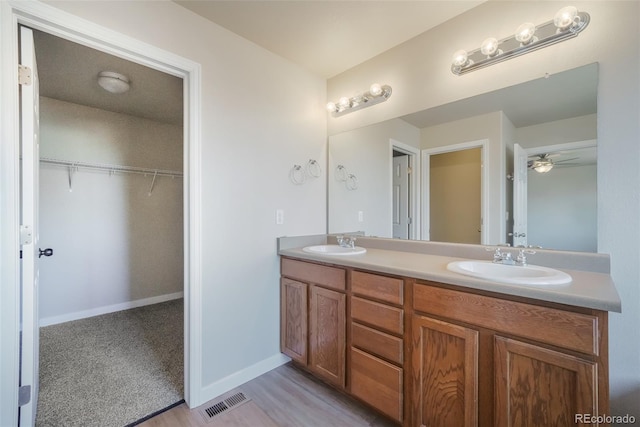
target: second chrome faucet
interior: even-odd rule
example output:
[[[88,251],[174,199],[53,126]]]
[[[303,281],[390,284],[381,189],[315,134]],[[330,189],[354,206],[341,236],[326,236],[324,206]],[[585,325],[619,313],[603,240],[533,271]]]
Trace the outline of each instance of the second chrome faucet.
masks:
[[[536,251],[534,250],[523,248],[519,248],[517,257],[514,260],[511,252],[509,252],[500,247],[496,248],[486,248],[487,251],[494,251],[493,258],[493,262],[508,265],[527,266],[527,254],[536,254]]]

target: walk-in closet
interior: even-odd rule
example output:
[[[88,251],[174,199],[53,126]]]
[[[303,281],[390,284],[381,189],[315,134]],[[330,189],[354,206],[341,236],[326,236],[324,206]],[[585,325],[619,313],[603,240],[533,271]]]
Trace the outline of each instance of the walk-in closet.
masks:
[[[34,29],[40,96],[39,232],[43,253],[39,261],[40,385],[36,426],[124,426],[184,399],[184,331],[183,298],[184,274],[183,83],[182,79]]]

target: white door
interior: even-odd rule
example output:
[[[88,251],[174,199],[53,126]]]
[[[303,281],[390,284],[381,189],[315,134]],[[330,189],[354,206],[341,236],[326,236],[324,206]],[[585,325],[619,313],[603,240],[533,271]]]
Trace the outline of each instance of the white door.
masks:
[[[527,185],[528,163],[528,156],[525,150],[518,144],[514,144],[514,173],[513,202],[514,206],[513,213],[514,218],[513,233],[513,246],[527,246]]]
[[[30,78],[23,79],[20,88],[21,114],[21,246],[22,253],[21,268],[21,363],[20,386],[30,386],[30,401],[20,407],[20,427],[34,426],[37,406],[39,365],[38,284],[38,260],[39,256],[38,235],[38,193],[39,149],[38,133],[39,127],[39,99],[38,82],[33,37],[33,32],[25,27],[20,27],[20,65],[30,70]]]
[[[410,224],[409,213],[409,155],[403,155],[401,156],[393,157],[393,176],[392,180],[393,192],[392,196],[393,210],[393,238],[405,239],[409,239],[409,228]]]

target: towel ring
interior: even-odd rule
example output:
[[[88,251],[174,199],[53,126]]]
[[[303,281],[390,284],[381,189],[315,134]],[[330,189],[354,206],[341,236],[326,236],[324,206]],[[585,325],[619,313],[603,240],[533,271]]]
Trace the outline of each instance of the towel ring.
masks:
[[[289,176],[290,179],[293,184],[298,185],[302,185],[305,181],[306,177],[305,176],[305,172],[301,166],[299,165],[294,165],[290,171]]]
[[[358,187],[358,183],[357,178],[356,176],[352,174],[348,174],[347,178],[345,182],[346,189],[351,191],[356,190]]]
[[[316,160],[311,159],[307,162],[306,167],[306,173],[311,177],[317,178],[320,177],[321,173],[321,168],[319,164]]]

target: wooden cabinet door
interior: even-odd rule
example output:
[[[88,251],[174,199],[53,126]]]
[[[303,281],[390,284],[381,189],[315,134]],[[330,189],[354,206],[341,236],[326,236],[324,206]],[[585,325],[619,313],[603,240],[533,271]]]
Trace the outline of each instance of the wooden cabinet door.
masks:
[[[281,320],[280,335],[281,352],[298,362],[305,365],[307,364],[307,333],[308,329],[307,318],[307,293],[308,285],[304,283],[285,278],[281,278]]]
[[[413,316],[412,326],[413,336],[412,368],[413,384],[412,418],[414,426],[461,427],[478,426],[478,348],[479,342],[478,331],[464,327],[422,316]]]
[[[584,425],[575,421],[575,414],[598,415],[597,396],[597,365],[593,362],[531,344],[496,336],[494,353],[495,367],[495,423],[496,427],[507,426],[525,426],[536,427]]]
[[[324,379],[340,387],[345,387],[345,382],[346,312],[346,294],[315,286],[310,286],[309,291],[309,333],[310,353],[309,368]]]

